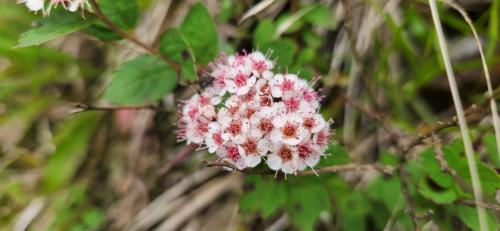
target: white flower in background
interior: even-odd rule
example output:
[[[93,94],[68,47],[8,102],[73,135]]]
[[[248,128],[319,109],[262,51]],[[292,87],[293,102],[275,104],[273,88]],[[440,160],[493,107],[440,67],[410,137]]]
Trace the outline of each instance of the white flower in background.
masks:
[[[28,11],[36,12],[40,11],[44,9],[45,1],[46,0],[18,0],[18,3],[21,4],[25,4],[25,6],[30,10]]]
[[[33,12],[43,11],[44,16],[50,15],[52,9],[56,8],[60,5],[66,10],[71,12],[75,12],[79,10],[79,9],[92,11],[92,7],[89,0],[47,0],[48,3],[46,5],[46,0],[18,0],[18,3],[25,4],[28,9]]]
[[[193,96],[183,103],[178,124],[179,129],[178,136],[180,141],[185,140],[189,143],[196,143],[202,147],[206,146],[209,153],[216,153],[220,161],[225,161],[232,164],[240,170],[259,166],[261,162],[265,162],[270,169],[288,174],[294,174],[308,167],[313,168],[319,161],[329,142],[330,124],[318,112],[321,98],[318,92],[313,89],[310,83],[293,74],[275,74],[271,71],[275,64],[259,52],[253,52],[226,56],[222,55],[208,66],[212,69],[208,75],[214,79],[213,84],[201,93]]]

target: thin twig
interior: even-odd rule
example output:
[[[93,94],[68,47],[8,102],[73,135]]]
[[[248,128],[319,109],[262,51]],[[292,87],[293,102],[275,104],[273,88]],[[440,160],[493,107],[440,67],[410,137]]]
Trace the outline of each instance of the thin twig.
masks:
[[[161,54],[159,50],[155,49],[141,41],[139,39],[123,30],[118,26],[111,21],[102,11],[99,5],[96,0],[90,0],[90,3],[92,6],[96,16],[103,22],[112,30],[120,36],[125,39],[140,47],[149,53],[158,57],[168,64],[173,68],[179,73],[181,73],[182,68],[180,64]]]
[[[478,202],[474,200],[461,199],[456,201],[455,202],[455,203],[464,205],[472,207],[479,207],[484,208],[495,211],[496,213],[500,213],[500,205],[491,203],[484,202],[478,203]]]
[[[310,170],[299,172],[295,175],[300,176],[314,175],[322,173],[335,173],[353,171],[359,171],[376,170],[385,174],[392,175],[395,169],[391,166],[387,166],[376,164],[366,164],[362,165],[356,164],[348,164],[342,165],[330,166],[313,170]],[[204,160],[203,163],[208,167],[221,167],[241,172],[247,174],[261,174],[265,175],[270,174],[274,174],[277,172],[269,169],[245,169],[241,170],[237,168],[232,164],[224,161],[218,162],[209,162]]]
[[[463,190],[467,192],[471,192],[471,190],[466,184],[460,177],[456,171],[450,167],[444,157],[444,154],[442,150],[442,143],[440,139],[435,136],[433,136],[435,141],[434,142],[434,147],[435,157],[439,164],[442,171],[448,173],[453,179],[453,180],[457,182],[462,189]]]
[[[74,114],[89,111],[110,111],[131,110],[149,110],[158,111],[171,112],[170,110],[153,105],[139,105],[117,106],[98,106],[88,105],[81,103],[74,103],[74,108],[71,112],[71,114]]]

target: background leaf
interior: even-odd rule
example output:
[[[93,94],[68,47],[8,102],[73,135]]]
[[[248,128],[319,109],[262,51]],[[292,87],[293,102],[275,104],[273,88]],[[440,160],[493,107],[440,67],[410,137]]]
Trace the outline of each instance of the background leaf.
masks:
[[[117,71],[113,75],[112,81],[109,87],[107,88],[104,96],[106,100],[116,104],[140,104],[149,102],[160,99],[172,91],[177,86],[177,73],[167,64],[158,58],[150,56],[141,56],[121,64]]]

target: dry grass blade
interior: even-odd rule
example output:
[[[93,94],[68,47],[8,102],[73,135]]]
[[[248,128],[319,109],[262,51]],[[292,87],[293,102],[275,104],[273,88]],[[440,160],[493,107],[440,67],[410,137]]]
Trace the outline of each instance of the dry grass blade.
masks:
[[[458,89],[448,50],[438,12],[436,0],[429,0],[432,17],[436,31],[441,52],[444,63],[451,92],[462,136],[469,169],[471,176],[472,185],[475,199],[478,204],[482,203],[482,195],[481,184],[473,151],[466,120]],[[486,212],[484,208],[476,207],[479,220],[479,226],[481,231],[487,230]]]
[[[487,85],[487,90],[490,101],[490,106],[492,114],[493,122],[498,153],[500,160],[500,119],[498,113],[496,102],[494,96],[489,70],[484,53],[479,37],[475,28],[470,18],[465,10],[458,3],[453,0],[445,0],[445,3],[449,5],[459,12],[469,26],[472,31],[474,37],[477,44],[482,63],[483,68]]]
[[[265,0],[260,2],[251,8],[242,16],[238,22],[240,24],[247,19],[257,14],[265,9],[271,5],[275,0]]]

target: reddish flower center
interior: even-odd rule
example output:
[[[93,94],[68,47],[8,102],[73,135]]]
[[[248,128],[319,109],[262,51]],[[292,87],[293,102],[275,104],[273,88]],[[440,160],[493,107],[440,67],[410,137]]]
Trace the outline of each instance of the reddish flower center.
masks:
[[[255,92],[255,90],[250,90],[248,93],[242,96],[242,100],[245,102],[248,102],[252,100],[254,96]]]
[[[245,146],[243,146],[246,153],[247,154],[249,154],[256,153],[257,149],[257,144],[255,140],[253,139],[248,139],[246,143],[243,145]]]
[[[253,64],[253,68],[257,70],[260,74],[261,73],[266,69],[265,61],[261,60],[263,61],[254,61]]]
[[[270,107],[272,104],[272,99],[270,97],[264,96],[260,98],[260,104],[261,106],[265,106]]]
[[[303,123],[304,127],[306,127],[308,129],[312,129],[314,127],[315,123],[315,119],[313,117],[309,117],[305,119]]]
[[[266,133],[270,131],[273,127],[272,121],[269,119],[261,119],[260,124],[259,122],[258,128],[262,131]]]
[[[239,108],[238,106],[232,106],[234,107],[230,107],[229,110],[230,114],[234,115],[235,114],[238,112]]]
[[[247,108],[245,111],[246,118],[250,118],[256,111],[255,109],[251,108]]]
[[[210,101],[208,97],[202,96],[200,96],[199,101],[199,102],[201,105],[205,105],[209,104]]]
[[[324,145],[327,144],[328,140],[328,138],[329,134],[326,132],[323,131],[317,134],[317,136],[316,143],[320,145]]]
[[[198,114],[199,110],[196,108],[192,108],[192,109],[188,111],[188,116],[192,118],[193,118]]]
[[[264,94],[268,94],[270,89],[269,85],[267,84],[265,84],[260,87],[260,92]]]
[[[292,150],[291,150],[288,148],[283,146],[280,150],[279,153],[280,158],[284,161],[288,161],[292,159]]]
[[[237,74],[234,80],[236,85],[236,86],[241,87],[246,85],[247,83],[248,77],[241,73]]]
[[[284,127],[282,129],[282,133],[283,133],[285,137],[289,138],[291,137],[295,137],[297,132],[297,126],[291,123],[286,123]]]
[[[294,84],[295,83],[291,80],[289,80],[285,79],[282,84],[281,89],[283,91],[289,91],[293,90]]]
[[[297,149],[300,157],[304,159],[305,158],[306,158],[310,155],[311,151],[311,149],[306,145],[299,145]]]
[[[214,133],[212,136],[213,139],[217,145],[222,145],[224,141],[220,133]]]
[[[240,157],[240,155],[237,147],[228,147],[227,150],[227,157],[234,161],[237,161]]]
[[[197,128],[199,132],[203,134],[207,132],[208,132],[208,124],[203,123],[199,123]]]
[[[241,133],[241,123],[237,122],[232,122],[229,127],[229,129],[228,129],[231,134],[235,135]]]
[[[284,101],[284,103],[287,109],[287,111],[292,112],[297,111],[299,109],[300,101],[294,97]]]

